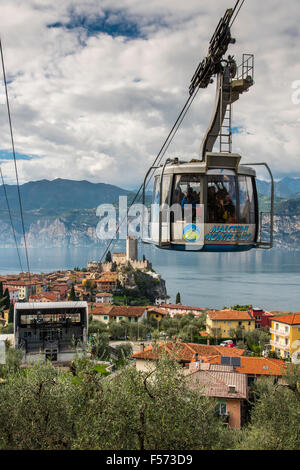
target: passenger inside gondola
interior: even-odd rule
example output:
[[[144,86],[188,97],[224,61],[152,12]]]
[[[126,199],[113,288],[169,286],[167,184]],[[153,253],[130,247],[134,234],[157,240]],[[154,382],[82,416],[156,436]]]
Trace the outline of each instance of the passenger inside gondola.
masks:
[[[237,220],[236,215],[236,209],[235,182],[233,177],[223,175],[221,176],[209,176],[208,179],[207,208],[207,223],[236,223]]]
[[[195,221],[196,219],[197,205],[200,204],[200,175],[192,175],[186,174],[184,175],[177,175],[176,177],[173,195],[172,200],[172,204],[180,204],[182,211],[181,216],[181,220],[184,220],[185,216],[187,215],[188,207],[192,209],[192,220]]]

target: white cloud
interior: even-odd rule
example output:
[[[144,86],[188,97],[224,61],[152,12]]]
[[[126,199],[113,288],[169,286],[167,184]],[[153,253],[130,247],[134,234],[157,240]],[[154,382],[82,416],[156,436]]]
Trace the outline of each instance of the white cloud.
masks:
[[[39,158],[17,162],[21,181],[56,178],[85,179],[96,182],[100,181],[127,187],[139,185],[148,166],[158,151],[187,97],[189,82],[199,62],[207,52],[208,42],[221,16],[229,5],[227,0],[198,1],[160,0],[126,0],[122,2],[114,0],[59,1],[41,0],[22,2],[18,0],[3,0],[0,6],[1,30],[7,74],[10,79],[9,90],[16,145],[18,153],[33,155]],[[238,57],[244,52],[253,52],[256,57],[255,86],[234,106],[234,125],[244,127],[245,133],[234,135],[234,150],[242,153],[246,161],[267,161],[276,174],[300,174],[299,161],[299,148],[300,106],[292,103],[292,82],[300,79],[300,68],[298,56],[299,35],[299,2],[292,0],[285,4],[278,0],[246,1],[233,28],[233,33],[239,42],[229,50]],[[188,116],[170,149],[170,154],[195,157],[199,151],[201,139],[212,111],[214,86],[201,90]],[[120,21],[138,25],[142,36],[131,40],[102,33],[88,35],[85,28],[46,27],[56,23],[69,24],[78,15],[84,15],[90,24],[102,17],[107,10],[111,12],[107,22],[114,26]],[[10,149],[9,133],[5,105],[0,106],[1,149]],[[7,181],[14,182],[13,163],[7,160],[2,166]]]

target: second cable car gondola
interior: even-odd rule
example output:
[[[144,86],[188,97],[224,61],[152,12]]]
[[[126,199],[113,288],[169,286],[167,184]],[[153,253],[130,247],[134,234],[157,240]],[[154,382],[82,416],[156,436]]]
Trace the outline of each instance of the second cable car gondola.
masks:
[[[232,16],[232,9],[226,11],[210,43],[209,54],[200,64],[193,77],[190,87],[190,96],[198,88],[206,88],[211,81],[213,75],[217,75],[217,87],[215,109],[206,134],[202,142],[200,158],[185,162],[175,159],[168,159],[164,165],[150,168],[145,178],[143,186],[143,199],[145,203],[145,191],[150,173],[154,170],[154,184],[148,237],[143,226],[143,241],[164,249],[183,251],[212,251],[216,252],[247,251],[253,248],[271,248],[273,244],[273,220],[274,186],[272,174],[266,163],[240,164],[241,156],[231,152],[232,135],[231,126],[231,105],[253,85],[254,60],[253,55],[244,55],[240,68],[236,67],[235,61],[230,55],[226,61],[223,57],[229,44],[236,42],[231,37],[229,24]],[[271,208],[267,218],[269,222],[267,240],[262,240],[262,217],[264,213],[260,213],[256,185],[256,173],[252,166],[264,165],[270,175],[271,183]],[[220,152],[212,152],[218,136],[220,140]]]

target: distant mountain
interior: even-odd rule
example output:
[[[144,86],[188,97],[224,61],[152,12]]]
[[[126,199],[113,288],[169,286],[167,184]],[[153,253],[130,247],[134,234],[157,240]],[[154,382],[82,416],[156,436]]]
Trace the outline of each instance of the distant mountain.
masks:
[[[97,206],[104,203],[113,203],[117,211],[118,196],[128,195],[128,204],[133,200],[134,194],[119,187],[102,183],[91,183],[87,181],[74,181],[62,179],[51,181],[45,180],[27,183],[21,186],[21,192],[24,211],[24,217],[27,245],[31,247],[48,247],[87,246],[101,243],[96,234],[96,229],[99,219],[96,213]],[[300,179],[285,178],[276,185],[275,212],[274,229],[276,246],[287,249],[300,249],[300,195],[297,199],[298,190],[300,191]],[[14,241],[4,195],[3,187],[0,187],[0,247],[9,247],[14,246]],[[19,210],[16,186],[7,185],[6,188],[8,193],[18,244],[22,246],[22,227]],[[260,195],[260,211],[269,211],[270,199],[268,195],[269,184],[263,181],[258,180],[258,191]],[[150,197],[147,193],[146,204],[150,203]],[[288,191],[292,193],[292,197],[284,196]]]
[[[300,178],[285,177],[279,181],[275,182],[275,196],[279,198],[286,198],[288,199],[300,197]],[[270,194],[270,183],[261,180],[257,180],[257,187],[259,195],[265,196]]]
[[[51,181],[43,180],[26,183],[20,186],[23,209],[25,210],[45,209],[49,210],[53,209],[56,211],[78,209],[92,209],[103,203],[113,203],[121,196],[128,195],[129,191],[120,188],[109,184],[101,183],[92,183],[84,180],[80,181],[76,181],[64,179],[56,179]],[[5,185],[11,209],[15,209],[19,207],[17,188],[15,185]],[[2,186],[0,186],[0,209],[6,209],[6,203]]]

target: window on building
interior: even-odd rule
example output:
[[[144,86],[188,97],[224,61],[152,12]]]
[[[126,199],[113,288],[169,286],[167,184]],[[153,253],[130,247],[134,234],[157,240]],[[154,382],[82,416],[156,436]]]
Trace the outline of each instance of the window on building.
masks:
[[[109,318],[106,316],[104,316],[104,320],[107,320]]]
[[[135,318],[135,322],[138,322],[138,318],[136,316]]]
[[[216,406],[216,410],[217,414],[222,416],[227,415],[227,406],[226,402],[218,402]]]

